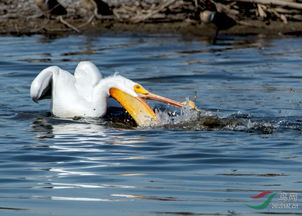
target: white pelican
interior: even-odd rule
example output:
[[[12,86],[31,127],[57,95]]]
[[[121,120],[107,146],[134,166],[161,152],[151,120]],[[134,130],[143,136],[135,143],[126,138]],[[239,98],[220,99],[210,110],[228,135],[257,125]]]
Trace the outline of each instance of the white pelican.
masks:
[[[30,94],[33,101],[37,102],[42,99],[51,98],[51,111],[55,116],[64,118],[83,117],[93,117],[91,118],[101,117],[106,114],[108,97],[112,97],[123,106],[136,122],[139,126],[147,126],[154,122],[155,114],[148,104],[143,99],[150,99],[159,101],[179,107],[183,107],[183,104],[167,98],[152,94],[139,84],[119,75],[115,75],[103,78],[100,72],[94,64],[88,61],[83,62],[80,62],[76,68],[74,75],[56,66],[51,66],[41,71],[38,75],[32,82],[30,90]]]

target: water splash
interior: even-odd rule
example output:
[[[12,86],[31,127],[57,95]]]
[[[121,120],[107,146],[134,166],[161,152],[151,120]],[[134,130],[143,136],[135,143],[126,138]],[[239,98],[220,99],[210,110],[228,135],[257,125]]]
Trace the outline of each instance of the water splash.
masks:
[[[156,116],[158,120],[158,124],[155,126],[159,126],[178,125],[186,124],[191,122],[192,123],[198,120],[203,116],[211,116],[211,113],[209,112],[193,110],[192,108],[186,105],[179,111],[177,110],[160,109],[156,108],[155,111]]]
[[[250,115],[246,115],[239,113],[229,115],[221,114],[222,116],[213,113],[209,111],[205,111],[195,110],[187,106],[180,110],[181,111],[158,108],[155,109],[156,116],[159,120],[158,124],[154,127],[161,128],[177,130],[207,130],[205,131],[214,130],[239,131],[255,133],[269,134],[286,129],[293,130],[302,130],[302,121],[296,118],[290,119],[288,117],[280,118],[273,117],[267,118],[260,118],[254,117]]]
[[[215,130],[216,131],[239,131],[251,133],[270,134],[282,131],[295,130],[302,131],[302,122],[301,117],[254,117],[248,114],[236,113],[227,115],[224,113],[214,113],[210,111],[202,111],[194,109],[188,106],[184,106],[181,110],[172,108],[172,107],[163,106],[163,107],[155,107],[155,112],[158,122],[154,125],[142,128],[168,129],[175,130],[184,130],[207,131]],[[13,118],[21,119],[34,118],[32,126],[37,130],[47,131],[52,129],[53,125],[68,124],[74,125],[75,124],[90,124],[102,126],[102,127],[132,129],[136,129],[135,123],[127,113],[120,111],[100,119],[87,119],[83,118],[75,119],[59,119],[48,114],[47,115],[28,113],[19,113]]]

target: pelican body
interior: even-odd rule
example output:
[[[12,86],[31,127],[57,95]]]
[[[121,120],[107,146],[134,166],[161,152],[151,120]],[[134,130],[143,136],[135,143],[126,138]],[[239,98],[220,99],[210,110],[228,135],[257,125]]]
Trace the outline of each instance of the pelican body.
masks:
[[[157,95],[151,93],[139,84],[119,75],[115,75],[104,78],[96,66],[92,63],[88,61],[84,61],[79,63],[75,70],[74,75],[56,66],[51,66],[41,71],[38,75],[32,82],[30,90],[31,99],[35,102],[44,99],[51,98],[51,111],[53,115],[64,118],[85,117],[96,118],[104,116],[107,110],[108,98],[111,97],[118,101],[134,119],[138,125],[143,126],[149,125],[155,118],[155,114],[148,104],[143,99],[150,99],[159,101],[179,107],[183,107],[183,104],[167,98]]]

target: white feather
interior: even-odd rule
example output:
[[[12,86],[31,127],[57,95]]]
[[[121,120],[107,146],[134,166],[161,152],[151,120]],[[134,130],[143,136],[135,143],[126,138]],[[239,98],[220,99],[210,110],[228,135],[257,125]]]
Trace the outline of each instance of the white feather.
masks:
[[[51,110],[53,114],[59,117],[66,117],[68,118],[77,116],[82,117],[101,117],[106,113],[107,107],[107,100],[109,96],[109,88],[117,88],[133,96],[137,96],[133,87],[136,83],[119,75],[112,76],[102,79],[102,76],[100,72],[92,62],[80,62],[77,67],[74,75],[56,66],[49,67],[41,71],[31,84],[30,94],[33,100],[36,101],[42,99],[47,90],[51,90]]]

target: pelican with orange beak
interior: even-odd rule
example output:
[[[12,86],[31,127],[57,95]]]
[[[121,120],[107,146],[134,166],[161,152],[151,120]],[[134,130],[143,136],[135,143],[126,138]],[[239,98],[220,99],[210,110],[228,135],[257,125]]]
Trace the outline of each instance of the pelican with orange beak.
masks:
[[[121,105],[132,117],[139,126],[148,126],[156,123],[156,115],[149,105],[144,101],[147,99],[159,101],[178,107],[184,107],[182,103],[154,94],[148,91],[141,85],[120,75],[115,75],[104,78],[96,66],[92,63],[88,61],[83,61],[77,65],[74,75],[56,66],[51,66],[41,71],[38,75],[32,82],[30,90],[31,99],[35,102],[46,98],[51,99],[51,111],[55,116],[64,118],[87,117],[95,118],[105,116],[108,104],[108,98],[111,97],[118,101]]]

